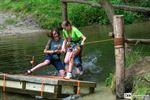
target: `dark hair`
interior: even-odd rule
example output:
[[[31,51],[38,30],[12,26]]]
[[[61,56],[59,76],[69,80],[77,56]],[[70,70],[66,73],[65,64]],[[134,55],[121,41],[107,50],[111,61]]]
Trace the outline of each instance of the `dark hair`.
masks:
[[[67,26],[72,24],[68,21],[63,21],[61,25],[63,26],[61,27]]]
[[[58,28],[53,28],[53,31],[51,32],[56,31],[58,35],[59,37],[60,35],[60,33]]]
[[[60,35],[60,33],[58,28],[54,28],[46,35],[49,37],[53,38],[53,32],[56,31],[59,37]]]

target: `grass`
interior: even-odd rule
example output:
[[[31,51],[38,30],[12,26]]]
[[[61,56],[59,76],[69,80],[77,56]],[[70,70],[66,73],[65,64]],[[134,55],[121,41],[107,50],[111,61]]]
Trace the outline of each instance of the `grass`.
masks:
[[[131,51],[126,51],[125,60],[126,58],[125,63],[127,64],[125,64],[127,68],[136,63],[142,56],[142,54],[143,48],[138,48],[133,51],[133,50],[134,49],[130,48]]]
[[[16,22],[16,20],[14,19],[7,19],[6,21],[5,19],[5,24],[10,25],[17,23]]]
[[[132,92],[134,93],[132,94],[136,96],[133,97],[137,99],[135,100],[137,100],[141,99],[135,95],[138,95],[142,97],[142,98],[146,95],[150,93],[150,86],[149,82],[146,82],[150,80],[150,74],[148,73],[142,76],[139,76],[135,77],[134,81],[135,79],[134,83],[134,87]]]
[[[3,0],[5,1],[1,1],[1,4],[0,9],[7,10],[5,11],[9,10],[10,12],[10,10],[14,12],[19,16],[24,16],[22,17],[30,15],[34,16],[37,20],[37,21],[42,28],[49,29],[53,27],[51,26],[55,26],[59,24],[57,23],[60,23],[62,18],[61,17],[62,13],[61,15],[61,5],[60,0]],[[7,22],[11,22],[13,21],[9,21]]]

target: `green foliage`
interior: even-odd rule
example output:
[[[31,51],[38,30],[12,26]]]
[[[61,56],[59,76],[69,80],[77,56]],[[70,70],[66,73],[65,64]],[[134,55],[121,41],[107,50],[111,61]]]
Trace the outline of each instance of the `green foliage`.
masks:
[[[121,4],[121,1],[123,0],[111,0],[109,1],[113,4]]]
[[[7,19],[5,22],[6,24],[11,25],[16,23],[16,20],[14,19]]]
[[[77,26],[82,26],[89,25],[94,23],[107,24],[109,23],[109,21],[104,11],[99,9],[90,7],[88,6],[83,5],[79,5],[75,4],[77,5],[70,5],[69,10],[69,17],[71,21],[72,19],[72,23],[73,23]]]
[[[11,10],[18,13],[23,16],[27,16],[27,15],[31,14],[37,19],[37,23],[38,21],[40,26],[41,25],[42,28],[50,28],[57,25],[61,22],[61,10],[60,1],[58,0],[4,0],[2,3],[0,8],[2,9]]]
[[[136,78],[135,76],[134,82],[134,86],[133,91],[132,91],[134,95],[139,95],[143,96],[150,93],[150,87],[149,83],[148,83],[144,80],[142,80],[144,79],[139,76],[137,76]],[[146,74],[141,77],[143,77],[147,80],[149,81],[150,79],[150,74]]]
[[[26,15],[32,14],[37,20],[41,26],[42,27],[47,29],[57,25],[62,21],[62,15],[61,4],[60,0],[1,0],[0,9],[11,10],[23,16],[28,16]],[[109,21],[107,16],[103,9],[94,8],[86,5],[78,4],[67,4],[69,5],[68,9],[69,13],[69,18],[75,26],[86,26],[95,23],[105,24],[109,24]],[[120,10],[115,10],[116,14],[120,14],[124,15],[125,19],[125,23],[132,23],[137,19],[141,18],[142,17],[141,14],[134,13]],[[140,6],[149,7],[150,5],[150,0],[146,0],[143,2],[142,2],[138,0],[140,2],[132,1],[128,0],[131,6],[132,5],[136,5]],[[112,4],[123,4],[125,3],[121,0],[110,0]],[[97,2],[97,0],[93,0],[90,2]],[[147,16],[149,16],[148,14]]]
[[[124,15],[124,18],[125,24],[130,24],[134,22],[134,21],[140,17],[140,15],[138,15],[138,14],[127,11],[117,10],[115,10],[116,14]]]
[[[142,48],[138,48],[135,50],[133,52],[131,48],[129,48],[129,51],[127,51],[125,56],[126,60],[126,67],[128,67],[133,64],[134,64],[142,57],[141,52],[142,54]]]
[[[113,77],[114,75],[111,73],[108,74],[110,75],[106,78],[105,82],[106,86],[111,86],[112,85]]]

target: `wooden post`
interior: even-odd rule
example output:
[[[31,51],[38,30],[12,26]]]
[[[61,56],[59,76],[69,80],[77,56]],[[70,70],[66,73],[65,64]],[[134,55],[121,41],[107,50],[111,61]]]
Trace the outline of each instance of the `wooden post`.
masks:
[[[125,61],[125,57],[124,42],[124,24],[123,15],[114,15],[113,18],[113,22],[114,38],[115,51],[116,67],[116,99],[120,99],[124,98],[124,83],[125,73],[124,69],[125,63],[124,59]]]
[[[69,20],[68,19],[67,6],[67,2],[62,2],[62,11],[63,9],[62,13],[63,19],[65,21]]]

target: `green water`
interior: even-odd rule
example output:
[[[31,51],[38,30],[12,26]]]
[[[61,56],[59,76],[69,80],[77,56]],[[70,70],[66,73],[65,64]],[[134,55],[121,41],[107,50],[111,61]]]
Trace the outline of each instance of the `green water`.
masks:
[[[48,38],[45,33],[33,33],[31,34],[20,35],[6,36],[1,36],[0,39],[0,72],[8,73],[13,74],[23,74],[27,69],[31,68],[31,66],[29,62],[34,55],[37,63],[43,61],[44,57],[43,50],[47,42]],[[84,80],[88,80],[97,82],[98,86],[96,89],[97,90],[95,94],[83,97],[86,98],[84,99],[94,97],[95,99],[93,100],[99,100],[100,95],[107,100],[113,100],[114,96],[111,95],[107,97],[103,97],[106,95],[112,93],[108,91],[107,90],[104,85],[100,85],[101,83],[104,84],[104,81],[110,72],[114,72],[115,68],[114,53],[113,41],[104,41],[106,42],[102,42],[90,44],[85,45],[83,51],[83,66],[85,70],[84,74],[83,76]],[[84,33],[87,38],[86,42],[104,40],[110,39],[112,38],[108,37],[108,32],[112,32],[111,27],[109,26],[91,25],[93,26],[89,26],[80,28],[80,30]],[[126,33],[125,31],[126,37],[135,38],[150,38],[150,22],[145,22],[147,23],[138,23],[130,25],[125,26]],[[36,100],[33,98],[24,96],[7,94],[6,95],[2,95],[0,96],[0,100],[31,100]],[[55,71],[54,67],[52,66],[48,66],[41,69],[38,71],[34,73],[36,74],[48,74]],[[138,46],[138,47],[133,45],[134,49],[139,48],[141,49],[143,55],[150,55],[150,45],[142,45]],[[107,99],[108,97],[113,99]]]

